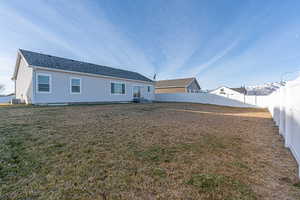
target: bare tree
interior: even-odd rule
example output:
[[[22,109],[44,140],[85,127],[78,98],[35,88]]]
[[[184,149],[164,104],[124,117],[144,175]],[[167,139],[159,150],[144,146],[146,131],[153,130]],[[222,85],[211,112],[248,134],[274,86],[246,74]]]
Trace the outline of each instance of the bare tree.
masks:
[[[5,86],[1,84],[0,85],[0,92],[2,92],[5,88]]]

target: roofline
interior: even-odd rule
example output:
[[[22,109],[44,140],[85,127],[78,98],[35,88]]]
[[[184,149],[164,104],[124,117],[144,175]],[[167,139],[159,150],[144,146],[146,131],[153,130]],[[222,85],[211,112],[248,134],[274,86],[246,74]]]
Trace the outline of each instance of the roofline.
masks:
[[[212,91],[218,90],[219,89],[223,87],[230,89],[229,87],[225,86],[220,86],[216,88],[211,90]]]
[[[244,92],[240,92],[234,89],[240,89],[238,88],[229,88],[232,90],[236,92],[242,94],[246,94]],[[246,92],[247,94],[247,90],[244,88]]]
[[[229,87],[225,86],[219,86],[219,87],[210,91],[211,92],[215,91],[223,87],[224,87],[231,90],[240,94],[245,94],[241,92],[239,92]]]
[[[18,48],[17,55],[17,60],[16,60],[14,73],[11,79],[11,80],[15,80],[16,78],[19,67],[20,62],[21,58],[24,60],[26,65],[29,66],[29,65],[26,59],[22,53],[20,48],[19,50]]]
[[[124,69],[121,69],[121,66],[117,66],[113,67],[112,66],[102,65],[95,63],[90,62],[77,59],[68,58],[55,55],[47,54],[38,52],[30,51],[32,50],[19,49],[19,51],[22,55],[25,58],[22,53],[22,51],[25,51],[33,53],[38,54],[45,56],[55,57],[60,59],[64,59],[77,62],[81,62],[86,64],[95,65],[97,66],[110,68],[124,71],[128,72],[135,73],[139,74],[143,76],[143,75],[138,72]],[[28,62],[27,64],[29,65]]]
[[[36,69],[46,70],[49,71],[62,72],[76,74],[88,76],[100,77],[102,78],[113,79],[129,81],[134,82],[138,82],[150,84],[154,85],[154,82],[152,81],[146,81],[131,79],[120,78],[118,77],[108,76],[97,74],[81,72],[73,71],[58,69],[51,68],[38,66],[28,65],[28,66],[33,68]]]
[[[191,78],[193,79],[185,86],[189,86],[195,79],[195,77]]]
[[[167,81],[178,80],[188,79],[192,79],[189,83],[184,86],[170,86],[158,87],[154,87],[158,89],[163,88],[186,88],[195,80],[197,79],[194,77],[189,77],[191,78],[186,78],[174,79],[160,80],[155,82],[163,81]],[[197,84],[201,90],[201,88],[200,86],[197,81]]]
[[[101,77],[105,78],[122,80],[139,82],[146,83],[150,83],[154,85],[154,81],[148,78],[151,81],[146,81],[131,79],[120,78],[118,77],[108,76],[97,74],[90,73],[80,72],[65,70],[51,68],[38,66],[29,65],[29,64],[26,59],[22,53],[22,49],[18,49],[17,54],[17,60],[15,66],[15,70],[12,78],[11,79],[11,80],[15,80],[17,75],[17,72],[19,67],[18,62],[19,64],[20,57],[24,59],[25,62],[28,67],[45,69],[46,70],[53,71],[57,71],[71,73],[87,75]],[[126,71],[139,74],[142,76],[140,73],[127,70],[122,70],[124,71]],[[98,64],[88,63],[89,64],[97,65]],[[58,56],[54,56],[52,57],[56,57]],[[57,58],[61,58],[63,57],[59,57]],[[67,59],[69,58],[65,58],[63,59]],[[77,62],[81,62],[83,61],[79,61]],[[45,55],[47,54],[42,54]],[[104,66],[107,67],[109,66]],[[25,49],[24,51],[26,51]],[[71,60],[70,58],[69,60]],[[110,68],[112,68],[111,66]],[[119,69],[121,70],[123,69]],[[146,76],[145,78],[147,78]]]
[[[186,88],[186,86],[167,86],[163,87],[155,87],[156,89],[169,88]]]
[[[158,80],[157,82],[161,81],[165,81],[176,80],[191,79],[194,79],[196,77],[187,77],[189,78],[184,78],[172,79]]]
[[[201,87],[196,78],[197,77],[193,77],[193,79],[189,82],[190,83],[185,86],[187,87],[194,81],[196,81],[196,83],[200,89],[201,91]]]

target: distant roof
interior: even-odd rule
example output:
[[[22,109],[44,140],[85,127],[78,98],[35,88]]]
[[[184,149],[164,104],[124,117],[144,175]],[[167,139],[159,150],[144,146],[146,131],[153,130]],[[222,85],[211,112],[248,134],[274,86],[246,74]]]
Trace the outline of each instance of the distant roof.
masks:
[[[230,88],[226,86],[221,86],[217,88],[209,91],[210,92],[212,92],[220,89],[221,88],[227,88],[232,90],[243,94],[247,94],[247,89],[243,87],[237,88]]]
[[[177,87],[187,87],[189,83],[190,83],[196,78],[185,78],[181,79],[177,79],[165,80],[156,81],[155,86],[155,88],[160,88]]]
[[[5,97],[14,96],[16,94],[12,93],[9,93],[11,94],[0,94],[0,97]]]
[[[247,94],[247,90],[243,87],[239,87],[241,88],[229,88],[231,89],[242,94]]]
[[[39,67],[46,67],[44,68],[63,70],[77,72],[93,74],[119,78],[125,79],[136,80],[140,81],[153,82],[152,80],[136,72],[113,68],[105,66],[93,64],[85,62],[77,61],[70,59],[53,56],[39,53],[33,52],[26,50],[20,49],[21,54],[23,55],[29,65]]]

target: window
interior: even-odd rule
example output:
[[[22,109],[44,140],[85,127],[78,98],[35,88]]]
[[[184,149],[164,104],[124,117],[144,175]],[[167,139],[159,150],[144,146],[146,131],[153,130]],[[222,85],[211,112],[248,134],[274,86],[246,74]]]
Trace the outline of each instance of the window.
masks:
[[[140,98],[141,96],[141,87],[139,86],[134,86],[133,89],[133,97],[136,98]]]
[[[146,87],[148,88],[148,92],[151,92],[151,86]]]
[[[76,94],[80,94],[81,92],[81,79],[79,78],[71,78],[71,93]]]
[[[111,94],[125,94],[125,84],[123,83],[111,83]]]
[[[224,89],[225,88],[221,88],[220,90],[220,94],[225,95],[226,93]]]
[[[51,80],[51,76],[47,74],[37,74],[37,91],[40,93],[49,93],[51,92],[51,88],[50,84]]]

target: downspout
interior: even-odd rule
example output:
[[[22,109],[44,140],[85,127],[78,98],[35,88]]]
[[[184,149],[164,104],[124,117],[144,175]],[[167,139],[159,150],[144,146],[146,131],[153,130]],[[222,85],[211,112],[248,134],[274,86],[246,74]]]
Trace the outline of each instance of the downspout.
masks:
[[[16,89],[16,77],[14,80],[14,90],[15,98],[17,98]]]
[[[31,68],[33,69],[32,78],[32,97],[31,104],[35,104],[35,100],[36,90],[36,82],[35,78],[36,80],[36,75],[35,68]]]

